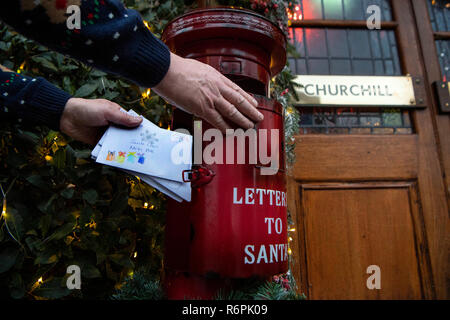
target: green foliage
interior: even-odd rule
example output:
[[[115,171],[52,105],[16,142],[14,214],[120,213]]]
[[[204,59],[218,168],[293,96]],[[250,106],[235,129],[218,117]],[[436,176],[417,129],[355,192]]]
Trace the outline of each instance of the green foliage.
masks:
[[[4,189],[12,185],[7,197],[7,216],[0,221],[0,297],[47,299],[64,298],[108,298],[116,287],[120,285],[132,270],[141,265],[146,265],[157,278],[162,267],[165,196],[135,178],[108,167],[95,164],[90,159],[90,147],[43,127],[32,127],[3,122],[0,129],[0,182]],[[27,75],[44,77],[59,87],[77,97],[110,99],[127,108],[132,108],[163,127],[169,126],[171,110],[162,99],[155,95],[143,98],[141,94],[147,90],[117,77],[107,74],[47,49],[19,35],[4,25],[0,25],[0,63],[13,70],[18,70]],[[161,6],[155,1],[128,1],[130,7],[135,6],[151,24],[153,31],[158,34],[168,21],[184,11],[183,1],[165,1]],[[82,272],[82,290],[68,291],[65,284],[66,268],[73,264],[80,265]],[[145,201],[150,205],[144,210]],[[42,277],[42,283],[36,281]]]
[[[0,298],[11,297],[16,299],[109,298],[116,288],[123,288],[113,295],[113,299],[153,299],[161,298],[157,279],[162,268],[164,221],[166,199],[162,194],[132,176],[127,175],[110,167],[98,165],[90,160],[90,147],[41,126],[32,127],[4,122],[0,118],[0,183],[7,191],[7,215],[0,220]],[[57,86],[77,97],[110,99],[127,109],[131,108],[163,127],[168,127],[172,109],[163,100],[154,94],[142,96],[147,90],[120,78],[112,76],[45,48],[0,24],[0,64],[27,75],[44,77]],[[160,34],[167,22],[186,10],[183,0],[126,0],[127,6],[140,11],[153,33]],[[73,264],[80,265],[82,272],[82,289],[69,291],[66,287],[66,268]],[[274,84],[274,93],[278,96],[287,88],[291,88],[289,72],[286,68]],[[142,267],[149,271],[144,276],[135,270],[134,277],[129,277],[130,272]],[[148,208],[144,208],[144,203],[148,203]]]
[[[116,291],[111,297],[112,300],[161,300],[164,296],[158,279],[155,278],[148,275],[148,270],[142,269],[135,272],[131,275],[126,278],[123,285],[118,289]]]
[[[303,300],[307,297],[297,294],[292,288],[292,283],[293,279],[287,279],[291,277],[286,276],[283,281],[278,280],[277,275],[273,281],[265,281],[254,279],[245,280],[243,284],[241,284],[237,290],[225,291],[223,290],[219,291],[215,298],[217,300]]]

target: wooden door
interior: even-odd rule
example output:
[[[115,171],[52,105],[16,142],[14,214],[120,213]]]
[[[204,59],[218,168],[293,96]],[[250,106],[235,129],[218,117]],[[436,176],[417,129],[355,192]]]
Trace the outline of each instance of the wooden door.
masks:
[[[416,19],[429,19],[426,9],[418,16],[418,2],[427,7],[426,0],[369,1],[382,7],[381,30],[367,30],[365,18],[368,2],[363,0],[303,0],[298,9],[299,20],[292,22],[291,37],[301,56],[290,60],[290,67],[298,74],[367,75],[410,75],[420,77],[426,108],[411,110],[387,108],[300,108],[302,118],[300,134],[296,136],[296,161],[291,169],[288,181],[288,209],[296,227],[292,234],[292,269],[299,290],[310,299],[444,299],[449,298],[447,281],[449,225],[446,172],[449,161],[449,146],[442,146],[443,141],[448,143],[449,123],[447,118],[439,120],[421,46]],[[366,282],[372,274],[367,272],[369,266],[379,266],[381,289],[369,289]]]

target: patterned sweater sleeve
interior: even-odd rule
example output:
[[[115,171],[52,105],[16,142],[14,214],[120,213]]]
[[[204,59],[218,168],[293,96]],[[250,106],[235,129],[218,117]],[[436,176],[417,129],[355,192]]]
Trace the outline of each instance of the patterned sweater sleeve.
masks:
[[[158,84],[166,74],[170,64],[170,53],[167,47],[148,30],[138,12],[128,9],[118,0],[9,0],[0,2],[0,18],[5,22],[27,37],[31,38],[54,50],[73,57],[95,67],[107,72],[122,76],[144,87],[152,87]],[[73,28],[72,22],[77,21],[75,10],[72,14],[67,14],[67,8],[73,5],[80,9],[80,28]],[[70,17],[69,28],[67,21]]]
[[[59,130],[59,121],[65,106],[70,97],[68,93],[56,87],[43,78],[34,78],[28,77],[12,72],[0,69],[0,117],[14,121],[44,124],[55,130]]]

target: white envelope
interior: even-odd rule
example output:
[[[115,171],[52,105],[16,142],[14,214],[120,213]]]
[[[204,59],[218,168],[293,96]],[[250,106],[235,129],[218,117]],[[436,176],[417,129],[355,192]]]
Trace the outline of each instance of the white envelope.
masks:
[[[183,199],[189,202],[191,201],[191,186],[190,182],[181,182],[153,176],[130,170],[123,170],[128,173],[139,177],[143,181],[170,197],[179,202],[181,202]],[[105,141],[108,142],[107,138],[110,132],[114,130],[114,127],[110,126],[106,131],[98,143],[92,151],[90,156],[94,159],[97,159],[101,153]],[[137,113],[130,109],[129,113],[133,115],[138,115]],[[189,153],[189,164],[191,161],[191,151]],[[178,135],[174,135],[175,139],[179,139]],[[188,171],[191,167],[191,163],[188,166],[189,169],[184,169]],[[190,151],[192,150],[192,144],[190,144]],[[167,131],[158,127],[156,127],[160,130]],[[175,132],[171,132],[172,134],[176,134]],[[190,137],[192,140],[192,136],[187,136]],[[145,119],[143,121],[149,121]],[[151,123],[151,125],[156,126]]]
[[[143,174],[181,182],[183,182],[182,171],[191,169],[192,161],[192,136],[160,128],[144,118],[142,123],[139,127],[132,129],[124,129],[113,126],[110,127],[108,133],[102,143],[101,149],[97,156],[96,162],[122,169],[137,172]]]

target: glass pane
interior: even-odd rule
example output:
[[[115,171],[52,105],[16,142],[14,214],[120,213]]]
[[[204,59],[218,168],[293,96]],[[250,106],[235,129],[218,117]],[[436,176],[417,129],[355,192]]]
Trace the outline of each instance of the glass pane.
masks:
[[[437,32],[440,31],[450,31],[450,4],[448,0],[427,0],[428,5],[428,9],[433,30]]]
[[[290,58],[290,65],[291,69],[294,73],[301,74],[364,75],[401,75],[400,65],[397,52],[397,46],[394,31],[376,30],[332,29],[304,28],[291,28],[291,42],[296,48],[301,58]],[[297,59],[297,63],[293,62]]]
[[[382,20],[387,21],[391,21],[392,19],[390,4],[388,0],[300,0],[298,6],[294,8],[294,12],[292,14],[293,20],[323,19],[340,20],[366,20],[368,16],[367,9],[370,5],[375,5],[379,6],[381,10]]]
[[[373,30],[298,28],[292,28],[290,33],[294,36],[291,40],[299,51],[301,58],[290,58],[291,69],[297,74],[332,75],[401,75],[401,71],[394,31],[384,30]],[[396,108],[357,108],[345,107],[331,108],[315,107],[313,108],[301,108],[301,134],[407,134],[413,133],[409,111]],[[449,65],[448,54],[448,41],[440,46],[445,47],[443,59],[447,59],[445,65]],[[335,5],[337,1],[332,1]]]
[[[441,69],[442,80],[445,81],[449,81],[450,77],[450,40],[437,40],[439,41],[435,41],[438,54],[438,57]]]

